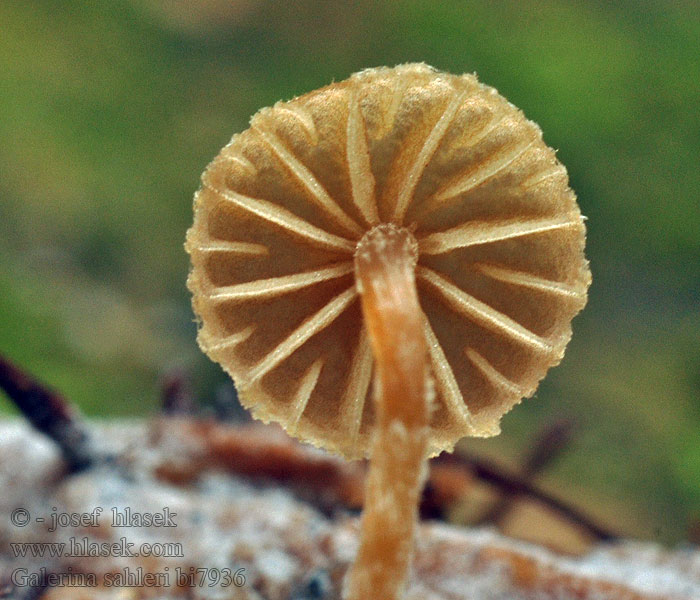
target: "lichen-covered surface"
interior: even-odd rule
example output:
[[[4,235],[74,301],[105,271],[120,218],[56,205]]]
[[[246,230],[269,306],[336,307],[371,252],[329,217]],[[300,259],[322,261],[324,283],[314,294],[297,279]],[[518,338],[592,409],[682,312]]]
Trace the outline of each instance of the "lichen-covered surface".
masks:
[[[134,424],[91,425],[102,451],[113,455],[99,467],[65,478],[57,453],[50,443],[18,421],[0,423],[0,584],[11,590],[11,579],[40,572],[41,568],[65,579],[36,597],[48,599],[138,599],[142,598],[251,599],[338,599],[343,576],[356,551],[357,519],[343,512],[321,512],[315,503],[304,501],[293,485],[260,481],[234,475],[221,461],[212,461],[208,438],[177,435],[183,423],[162,421],[154,425]],[[632,542],[596,547],[583,558],[571,558],[506,538],[489,530],[468,530],[437,523],[425,523],[419,531],[415,564],[406,600],[573,600],[642,599],[697,600],[700,596],[700,551],[690,549],[669,551],[651,544]],[[85,544],[85,538],[92,543],[117,543],[135,553],[144,543],[181,544],[182,556],[161,557],[121,556],[115,548],[93,557],[70,556],[70,542]],[[92,514],[100,506],[103,510],[96,527],[65,525],[49,533],[52,513]],[[67,543],[62,556],[52,557],[46,549],[43,558],[16,558],[17,542]],[[145,514],[165,514],[168,510],[173,527],[140,525],[133,520]],[[113,527],[111,508],[132,510],[132,527]],[[66,573],[76,578],[94,576],[97,587],[66,587]],[[318,450],[303,449],[318,474],[325,458]],[[31,522],[23,527],[11,524],[18,508],[26,509]],[[165,586],[146,585],[145,574],[170,578]],[[231,583],[209,587],[210,581],[230,569]],[[188,585],[176,585],[178,573],[195,573]],[[117,585],[126,572],[132,574],[132,587]],[[30,588],[16,588],[11,597],[26,597]],[[198,574],[207,578],[201,587]]]

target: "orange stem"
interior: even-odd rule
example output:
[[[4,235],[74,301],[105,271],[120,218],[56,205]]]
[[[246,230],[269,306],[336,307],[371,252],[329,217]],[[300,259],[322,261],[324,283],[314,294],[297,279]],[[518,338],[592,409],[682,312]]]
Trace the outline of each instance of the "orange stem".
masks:
[[[376,424],[369,472],[366,485],[360,544],[356,560],[347,577],[345,595],[346,600],[365,600],[369,598],[392,600],[400,598],[405,587],[413,551],[419,497],[427,472],[426,454],[427,450],[429,410],[427,395],[427,349],[423,329],[423,319],[418,300],[414,275],[417,251],[415,240],[408,230],[389,225],[380,225],[371,230],[359,243],[355,258],[355,272],[361,296],[364,317],[374,355],[378,378],[375,383]]]

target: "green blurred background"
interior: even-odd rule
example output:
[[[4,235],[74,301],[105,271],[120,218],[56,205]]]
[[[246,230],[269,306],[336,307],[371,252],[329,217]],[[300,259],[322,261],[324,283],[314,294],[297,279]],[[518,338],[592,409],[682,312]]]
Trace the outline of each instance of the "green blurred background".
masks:
[[[189,265],[182,244],[191,219],[191,199],[205,165],[258,108],[309,91],[366,67],[421,60],[450,72],[475,72],[536,121],[568,170],[589,226],[588,253],[594,276],[589,305],[574,322],[574,337],[563,364],[551,373],[535,396],[506,416],[500,438],[466,443],[468,448],[516,465],[543,424],[564,416],[578,422],[578,435],[566,454],[542,478],[542,484],[627,534],[668,542],[683,540],[700,511],[700,6],[697,2],[580,2],[332,1],[266,2],[258,0],[1,0],[0,15],[0,352],[46,380],[94,416],[148,415],[158,411],[158,379],[176,366],[192,373],[199,399],[207,403],[226,379],[198,350],[185,279]],[[12,413],[9,403],[1,400],[0,412]]]

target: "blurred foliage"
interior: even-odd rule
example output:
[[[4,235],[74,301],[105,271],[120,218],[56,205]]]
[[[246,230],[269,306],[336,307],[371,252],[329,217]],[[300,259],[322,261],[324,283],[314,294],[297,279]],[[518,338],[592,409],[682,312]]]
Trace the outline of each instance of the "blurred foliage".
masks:
[[[589,226],[588,254],[594,275],[589,306],[575,322],[575,335],[563,364],[552,372],[536,396],[505,418],[500,438],[466,442],[469,448],[517,462],[540,425],[564,414],[578,421],[580,434],[570,451],[547,475],[544,483],[628,534],[670,541],[684,538],[689,517],[700,516],[700,164],[700,8],[696,2],[626,1],[457,2],[451,1],[266,2],[258,0],[2,0],[0,14],[0,350],[75,400],[90,415],[149,414],[156,410],[158,374],[175,365],[193,372],[201,399],[211,398],[225,378],[195,348],[195,328],[184,283],[188,266],[182,243],[191,219],[191,199],[203,167],[258,108],[344,78],[363,67],[419,60],[452,72],[476,72],[538,123],[568,169]]]

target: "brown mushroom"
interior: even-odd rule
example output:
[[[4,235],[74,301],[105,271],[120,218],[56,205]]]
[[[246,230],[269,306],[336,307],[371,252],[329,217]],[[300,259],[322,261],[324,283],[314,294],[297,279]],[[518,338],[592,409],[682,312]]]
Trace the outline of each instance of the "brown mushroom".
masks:
[[[571,334],[570,322],[585,304],[591,274],[584,256],[585,227],[565,170],[542,140],[540,128],[475,76],[442,74],[421,63],[362,71],[346,80],[257,112],[247,131],[236,135],[207,168],[195,198],[195,220],[185,244],[194,264],[188,282],[200,321],[199,346],[234,378],[243,403],[258,419],[278,421],[292,435],[350,458],[371,456],[359,553],[346,581],[346,598],[398,598],[405,583],[426,457],[451,449],[461,437],[497,435],[501,416],[524,397],[532,395],[547,370],[560,361]]]

